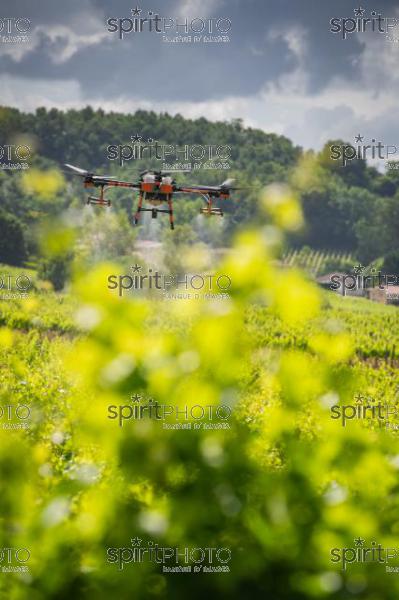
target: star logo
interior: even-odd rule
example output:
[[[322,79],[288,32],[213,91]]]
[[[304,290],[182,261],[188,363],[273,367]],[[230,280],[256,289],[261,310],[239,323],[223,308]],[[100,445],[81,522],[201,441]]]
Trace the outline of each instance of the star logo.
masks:
[[[361,136],[361,134],[357,134],[359,135],[355,136],[355,142],[358,143],[362,143],[364,139],[364,136]]]
[[[365,542],[365,540],[359,537],[354,540],[355,544],[356,547],[360,547],[364,546]]]
[[[137,143],[141,141],[142,140],[142,136],[138,135],[139,134],[135,134],[135,135],[130,137],[131,141],[134,141],[132,142]]]
[[[131,400],[136,403],[140,402],[140,401],[142,397],[143,396],[141,396],[136,393],[137,394],[135,394],[131,396]]]
[[[136,538],[131,538],[131,542],[132,546],[137,547],[139,547],[141,545],[142,539],[135,537]]]
[[[363,396],[359,393],[355,395],[355,401],[357,404],[361,404],[363,400]]]
[[[131,12],[132,16],[139,16],[142,11],[143,10],[139,8],[140,7],[137,7],[137,5],[135,9],[131,9]]]
[[[360,17],[362,17],[365,11],[360,5],[359,8],[355,9],[354,10],[355,16]]]
[[[133,273],[139,273],[141,271],[142,267],[136,263],[135,265],[130,267]]]
[[[177,276],[171,274],[171,275],[168,276],[169,279],[165,282],[166,287],[167,285],[171,286],[177,283]]]
[[[365,267],[360,264],[353,266],[354,273],[357,275],[362,275],[362,274],[365,269]]]

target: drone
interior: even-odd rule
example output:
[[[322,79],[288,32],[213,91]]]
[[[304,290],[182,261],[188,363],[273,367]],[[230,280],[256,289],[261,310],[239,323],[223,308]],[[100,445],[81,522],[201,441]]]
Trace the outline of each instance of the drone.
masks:
[[[185,185],[179,186],[173,178],[172,173],[181,171],[146,170],[139,173],[137,182],[121,181],[111,176],[98,175],[70,164],[64,164],[73,174],[83,178],[83,184],[85,188],[100,188],[99,197],[88,195],[87,205],[96,205],[104,207],[111,207],[111,201],[105,198],[106,188],[117,187],[129,188],[139,192],[138,205],[133,218],[134,225],[138,225],[141,212],[150,212],[153,219],[157,218],[159,212],[169,214],[170,229],[174,230],[173,198],[175,194],[198,194],[205,200],[206,205],[200,209],[200,213],[209,216],[218,215],[223,217],[222,208],[213,205],[214,199],[223,200],[230,199],[232,191],[241,189],[234,186],[235,179],[228,179],[218,186]]]

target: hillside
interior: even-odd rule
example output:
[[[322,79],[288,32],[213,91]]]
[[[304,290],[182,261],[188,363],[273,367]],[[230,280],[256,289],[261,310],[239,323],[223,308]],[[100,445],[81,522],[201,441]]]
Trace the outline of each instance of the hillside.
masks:
[[[207,220],[198,214],[203,201],[197,197],[176,199],[175,205],[177,225],[190,227],[191,241],[200,240],[217,247],[231,245],[234,234],[260,218],[260,208],[257,200],[260,187],[267,184],[288,183],[302,202],[307,227],[288,234],[286,250],[307,245],[315,251],[344,252],[367,264],[376,259],[387,257],[391,264],[397,265],[396,240],[399,214],[397,209],[399,180],[398,171],[393,169],[381,174],[361,160],[353,160],[343,167],[331,157],[330,146],[345,143],[339,140],[329,141],[320,153],[304,152],[284,137],[244,127],[240,121],[212,123],[203,118],[195,120],[143,111],[128,115],[95,111],[90,108],[66,111],[38,109],[33,115],[3,106],[0,110],[0,137],[14,147],[21,143],[30,149],[30,157],[25,161],[29,168],[21,171],[4,168],[0,173],[0,229],[3,241],[0,245],[0,260],[9,264],[37,263],[41,253],[38,237],[44,224],[60,219],[74,222],[75,227],[101,217],[98,210],[83,211],[80,220],[75,213],[84,207],[86,194],[75,177],[65,175],[60,170],[65,162],[134,181],[142,168],[162,168],[163,160],[148,152],[140,159],[135,154],[120,165],[118,160],[111,160],[110,146],[128,157],[135,145],[157,143],[181,162],[185,162],[184,153],[199,147],[204,150],[205,156],[193,172],[176,174],[180,182],[219,184],[228,177],[236,178],[238,185],[246,188],[235,193],[231,201],[224,204],[225,219]],[[129,193],[123,190],[110,191],[114,212],[123,216],[125,228],[132,229],[128,221],[136,204]],[[131,238],[138,233],[142,239],[162,240],[168,226],[166,220],[160,219],[156,221],[144,220],[144,226],[131,233]],[[220,169],[220,160],[206,161],[209,147],[229,149],[228,169]],[[118,254],[118,249],[109,245],[109,259]],[[1,161],[7,163],[6,152]],[[191,167],[196,161],[191,157]]]

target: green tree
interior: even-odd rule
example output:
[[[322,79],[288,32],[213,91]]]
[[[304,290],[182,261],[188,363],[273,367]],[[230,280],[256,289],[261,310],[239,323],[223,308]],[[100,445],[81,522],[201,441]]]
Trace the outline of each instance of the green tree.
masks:
[[[0,262],[12,265],[21,265],[26,260],[27,256],[23,227],[20,221],[12,215],[4,211],[0,211]]]
[[[399,274],[399,250],[393,250],[387,254],[384,258],[383,265],[383,272],[390,274]]]
[[[70,280],[71,273],[72,253],[68,253],[63,255],[56,255],[48,258],[42,259],[39,264],[38,275],[41,279],[51,282],[55,291],[60,291],[64,289],[65,285]]]

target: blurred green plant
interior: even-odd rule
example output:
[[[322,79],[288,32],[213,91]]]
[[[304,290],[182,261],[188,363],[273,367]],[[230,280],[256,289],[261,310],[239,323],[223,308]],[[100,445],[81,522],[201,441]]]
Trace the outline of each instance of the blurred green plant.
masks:
[[[40,600],[74,597],[92,599],[209,598],[348,599],[357,594],[369,600],[396,600],[399,586],[378,564],[356,565],[344,572],[331,562],[331,548],[350,547],[359,535],[392,547],[399,532],[397,517],[397,437],[355,423],[348,430],[338,426],[328,413],[331,402],[347,402],[359,385],[367,386],[374,378],[364,365],[355,372],[352,362],[357,360],[353,340],[334,319],[324,317],[322,293],[296,270],[279,269],[274,260],[282,245],[285,231],[294,231],[303,223],[299,205],[287,188],[270,188],[262,194],[258,213],[265,215],[256,228],[242,232],[218,270],[232,278],[231,298],[223,302],[195,300],[170,302],[113,296],[105,283],[114,266],[106,263],[78,276],[73,287],[79,302],[76,318],[81,333],[72,340],[58,339],[52,343],[35,331],[24,348],[19,334],[4,327],[0,332],[5,372],[1,370],[5,399],[26,381],[33,406],[42,407],[27,437],[0,429],[1,516],[1,547],[27,547],[31,554],[29,574],[1,574],[0,588],[7,598]],[[230,573],[164,574],[158,564],[147,561],[120,569],[107,561],[107,548],[126,548],[135,537],[169,547],[221,547],[231,549]],[[136,419],[122,427],[106,418],[109,405],[126,405],[133,393],[155,398],[161,406],[230,405],[234,415],[230,430],[163,430],[155,420]],[[379,384],[381,390],[395,377],[387,368]],[[267,329],[274,323],[273,336]],[[45,376],[52,382],[46,389]]]

